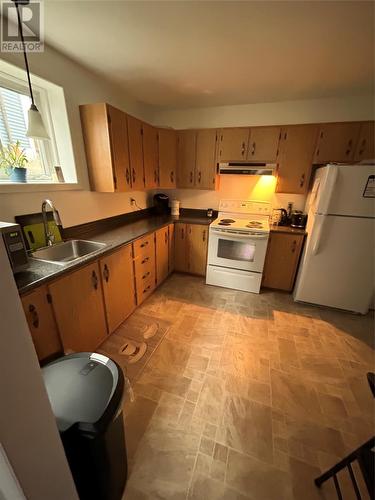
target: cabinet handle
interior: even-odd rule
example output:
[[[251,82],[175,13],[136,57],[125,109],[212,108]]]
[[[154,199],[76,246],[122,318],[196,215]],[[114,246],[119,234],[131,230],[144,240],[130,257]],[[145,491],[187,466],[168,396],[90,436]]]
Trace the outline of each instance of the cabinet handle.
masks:
[[[92,283],[95,290],[99,289],[98,288],[98,278],[96,273],[94,269],[92,272]]]
[[[148,262],[149,261],[149,257],[147,257],[141,261],[141,264],[144,264]]]
[[[157,184],[157,172],[158,171],[154,170],[154,183]]]
[[[143,243],[139,246],[142,248],[146,247],[149,243],[149,241],[147,241]]]
[[[351,148],[352,146],[353,141],[351,138],[348,142],[348,148]]]
[[[198,183],[201,183],[201,171],[199,171],[198,176]]]
[[[181,231],[181,239],[184,239],[184,228],[182,228]]]
[[[174,171],[171,171],[170,174],[170,180],[173,184],[174,180]]]
[[[243,142],[242,145],[241,155],[243,156],[245,152],[245,148],[246,148],[245,142]]]
[[[206,230],[203,230],[203,242],[207,241],[206,240]]]
[[[305,174],[302,174],[301,176],[300,183],[300,187],[302,188],[305,182]]]
[[[254,141],[252,145],[253,147],[251,154],[254,155],[255,153],[256,148],[256,144]]]
[[[29,307],[29,312],[31,313],[32,319],[31,317],[33,327],[36,328],[40,327],[39,326],[39,316],[36,307],[32,304],[30,304]]]
[[[143,293],[146,293],[151,287],[151,285],[147,286],[143,291]]]
[[[318,157],[320,153],[320,151],[318,148],[316,151],[316,156]]]
[[[149,270],[148,272],[145,273],[142,277],[143,280],[147,278],[150,274]]]
[[[133,183],[135,183],[136,177],[136,173],[134,168],[132,168]]]
[[[296,250],[297,242],[295,239],[292,244],[292,252],[293,254]]]
[[[104,265],[103,276],[104,278],[107,283],[108,283],[110,275],[109,269],[107,265],[107,264]]]
[[[190,175],[190,182],[192,185],[193,181],[193,173],[191,170]]]
[[[129,186],[131,182],[129,170],[127,168],[126,171],[126,181]]]
[[[165,232],[165,242],[167,245],[168,239],[167,232]]]

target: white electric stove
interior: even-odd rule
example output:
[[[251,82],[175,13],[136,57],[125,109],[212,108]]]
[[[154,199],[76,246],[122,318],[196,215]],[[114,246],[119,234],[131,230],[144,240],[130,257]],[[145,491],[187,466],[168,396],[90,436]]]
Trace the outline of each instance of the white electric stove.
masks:
[[[269,235],[269,221],[271,210],[271,204],[267,202],[240,200],[221,200],[219,207],[219,217],[210,225],[209,234],[208,255],[206,281],[207,284],[219,286],[256,293],[260,292],[264,262],[266,254]]]

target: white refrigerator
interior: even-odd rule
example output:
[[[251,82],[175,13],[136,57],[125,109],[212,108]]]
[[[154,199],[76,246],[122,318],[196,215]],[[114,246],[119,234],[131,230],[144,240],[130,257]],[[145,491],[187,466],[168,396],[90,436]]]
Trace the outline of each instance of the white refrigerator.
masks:
[[[375,165],[329,165],[317,169],[312,187],[307,200],[306,209],[308,213],[307,232],[307,239],[301,261],[294,291],[294,299],[298,301],[328,306],[364,314],[366,314],[372,301],[374,290],[375,228]]]

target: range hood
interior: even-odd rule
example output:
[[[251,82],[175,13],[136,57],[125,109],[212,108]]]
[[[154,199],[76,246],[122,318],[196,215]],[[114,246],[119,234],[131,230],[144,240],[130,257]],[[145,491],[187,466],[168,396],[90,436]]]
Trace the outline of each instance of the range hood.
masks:
[[[268,163],[260,162],[224,162],[219,164],[219,174],[254,175],[274,175],[276,167],[276,165]]]

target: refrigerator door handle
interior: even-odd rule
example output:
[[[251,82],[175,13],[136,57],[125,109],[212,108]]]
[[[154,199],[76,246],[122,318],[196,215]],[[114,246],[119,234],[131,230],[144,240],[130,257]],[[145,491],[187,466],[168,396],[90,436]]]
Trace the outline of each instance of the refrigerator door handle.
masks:
[[[328,174],[325,182],[324,189],[326,191],[326,195],[322,201],[321,199],[321,205],[319,208],[318,213],[323,215],[328,213],[329,207],[334,193],[335,187],[336,182],[338,177],[339,169],[337,165],[328,165]]]
[[[320,226],[317,228],[317,232],[315,240],[313,246],[312,251],[312,255],[317,255],[319,252],[321,244],[323,231],[324,227],[324,222],[325,224],[326,217],[324,217],[321,222]]]

